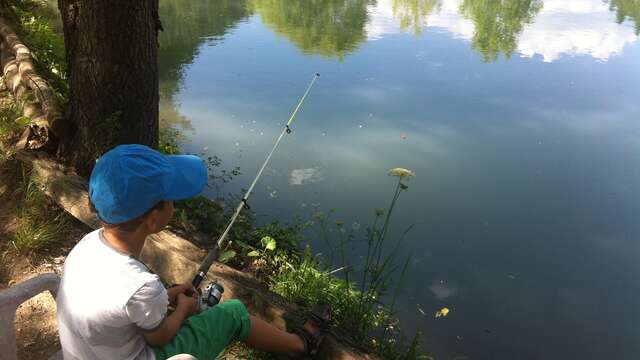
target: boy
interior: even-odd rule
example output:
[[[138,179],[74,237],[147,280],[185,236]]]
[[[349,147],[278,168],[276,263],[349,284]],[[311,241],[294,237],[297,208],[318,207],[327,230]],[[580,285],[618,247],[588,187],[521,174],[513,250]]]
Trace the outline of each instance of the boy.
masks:
[[[72,250],[65,261],[62,279],[56,300],[60,339],[65,359],[110,359],[162,360],[178,354],[190,354],[200,360],[214,359],[228,344],[236,340],[244,341],[250,346],[262,351],[287,353],[296,356],[315,354],[331,316],[327,309],[311,318],[303,327],[293,328],[296,334],[284,332],[249,314],[243,304],[236,300],[229,300],[198,314],[197,295],[187,296],[188,290],[194,290],[189,283],[165,289],[160,280],[139,258],[146,236],[160,231],[169,223],[173,210],[173,201],[192,197],[202,192],[207,182],[207,172],[203,160],[191,155],[167,156],[142,145],[120,145],[103,155],[94,168],[90,179],[89,198],[105,227],[87,234]],[[175,311],[167,316],[167,304],[175,304]]]

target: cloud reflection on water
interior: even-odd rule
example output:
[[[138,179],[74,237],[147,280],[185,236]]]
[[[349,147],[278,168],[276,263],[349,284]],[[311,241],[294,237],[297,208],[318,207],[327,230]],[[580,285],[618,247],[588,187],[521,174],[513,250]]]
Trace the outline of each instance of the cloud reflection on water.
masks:
[[[616,20],[616,14],[606,2],[598,0],[545,0],[541,9],[533,19],[533,23],[525,26],[517,41],[517,52],[526,57],[542,56],[545,62],[555,61],[564,56],[587,55],[601,61],[607,61],[610,57],[620,54],[626,45],[636,42],[638,37],[630,23],[619,25]],[[473,22],[459,12],[465,0],[441,0],[429,15],[422,18],[417,25],[427,29],[444,30],[455,38],[471,41],[477,34],[477,29]],[[378,40],[386,36],[403,32],[397,13],[393,11],[396,0],[381,0],[369,8],[369,21],[366,26],[368,40]]]
[[[313,183],[321,181],[324,179],[323,176],[318,167],[313,168],[299,169],[293,169],[290,174],[289,179],[289,183],[292,185],[303,185],[306,183]]]

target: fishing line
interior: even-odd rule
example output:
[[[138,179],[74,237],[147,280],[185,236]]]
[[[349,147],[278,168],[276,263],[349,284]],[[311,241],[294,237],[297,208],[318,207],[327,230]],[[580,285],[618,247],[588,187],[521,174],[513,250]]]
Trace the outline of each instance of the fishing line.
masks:
[[[253,190],[257,182],[261,176],[265,168],[285,134],[290,134],[292,131],[290,126],[303,103],[310,90],[320,75],[318,72],[313,77],[305,92],[298,103],[288,120],[285,126],[274,145],[242,199],[240,201],[226,228],[219,238],[213,249],[211,249],[200,266],[197,273],[192,282],[192,284],[196,289],[204,278],[210,267],[217,257],[218,250],[222,245],[237,218],[242,210],[250,208],[247,201]]]

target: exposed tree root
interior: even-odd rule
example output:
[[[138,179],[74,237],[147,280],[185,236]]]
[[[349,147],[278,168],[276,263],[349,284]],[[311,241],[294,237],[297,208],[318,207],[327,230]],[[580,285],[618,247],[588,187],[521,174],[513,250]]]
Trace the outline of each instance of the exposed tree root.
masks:
[[[0,18],[0,65],[2,69],[2,77],[4,84],[21,104],[23,109],[23,115],[31,120],[31,124],[26,128],[21,138],[14,146],[16,150],[42,148],[54,137],[50,136],[55,134],[55,138],[63,138],[68,128],[68,123],[63,116],[53,91],[46,81],[35,73],[31,51],[21,42],[16,34],[4,19]]]

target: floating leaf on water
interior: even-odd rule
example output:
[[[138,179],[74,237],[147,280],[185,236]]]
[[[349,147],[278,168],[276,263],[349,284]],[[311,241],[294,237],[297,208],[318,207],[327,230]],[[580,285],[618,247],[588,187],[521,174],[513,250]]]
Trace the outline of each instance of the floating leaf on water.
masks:
[[[219,255],[218,261],[222,263],[225,263],[232,259],[236,256],[236,252],[233,250],[226,250]]]
[[[436,318],[441,317],[445,317],[449,314],[450,310],[449,308],[445,307],[443,307],[443,308],[436,312],[435,315]]]

